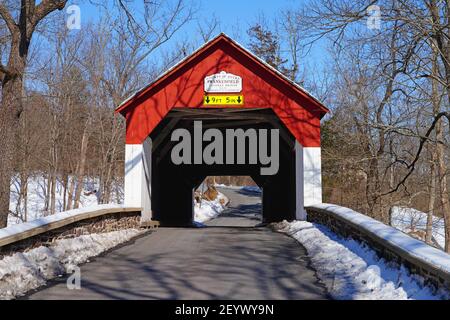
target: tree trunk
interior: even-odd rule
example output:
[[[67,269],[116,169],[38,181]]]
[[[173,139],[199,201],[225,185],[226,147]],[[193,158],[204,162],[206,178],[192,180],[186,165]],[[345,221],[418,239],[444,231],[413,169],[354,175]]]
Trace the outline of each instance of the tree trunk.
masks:
[[[18,211],[20,211],[20,207],[23,207],[23,214],[21,214],[21,220],[25,222],[27,221],[27,193],[28,187],[27,189],[28,183],[28,175],[24,172],[23,171],[20,175],[20,191],[18,203]]]
[[[47,184],[45,196],[44,207],[45,215],[47,215],[49,210],[50,204],[51,186],[52,176],[52,172],[49,168],[49,172],[47,176]]]
[[[56,200],[56,172],[53,172],[52,174],[51,181],[50,200],[51,198],[50,205],[50,213],[51,215],[55,214]]]
[[[435,201],[436,195],[436,160],[435,153],[433,152],[431,161],[430,170],[430,178],[429,197],[429,201],[427,217],[426,228],[426,243],[432,244],[432,240],[433,234],[432,232]]]
[[[86,159],[87,155],[87,151],[89,138],[88,132],[89,128],[89,124],[87,124],[85,129],[83,133],[81,145],[80,156],[80,160],[78,168],[77,176],[76,180],[77,182],[74,203],[74,209],[78,209],[79,205],[81,194],[83,187],[83,180],[84,176]]]
[[[445,161],[444,145],[441,143],[437,143],[437,155],[438,169],[440,192],[440,201],[443,212],[445,224],[445,251],[450,254],[450,205],[448,191],[448,186],[446,174],[447,174],[447,167]],[[443,138],[442,119],[436,124],[436,137],[437,141],[443,141],[444,137]]]
[[[75,188],[76,178],[74,175],[70,180],[70,184],[68,192],[68,197],[66,210],[71,210],[73,206],[73,197]]]
[[[9,212],[10,190],[11,177],[13,176],[15,168],[15,147],[18,141],[18,130],[20,127],[20,115],[22,111],[21,94],[22,96],[22,76],[11,78],[5,76],[2,83],[2,104],[0,108],[0,136],[2,140],[0,150],[0,228],[7,227],[7,220]]]
[[[448,253],[450,253],[450,204],[448,190],[447,175],[447,166],[445,160],[444,137],[442,118],[436,123],[435,130],[437,143],[436,144],[436,151],[435,149],[437,164],[437,172],[439,179],[439,186],[440,190],[439,199],[443,212],[445,227],[445,246],[444,250]],[[437,44],[433,44],[432,47],[433,52],[432,63],[432,72],[434,76],[432,79],[432,92],[433,112],[435,116],[441,111],[441,97],[439,93],[439,83],[436,79],[439,75],[438,57],[440,53]],[[447,81],[450,81],[450,68],[448,65],[448,61],[443,61],[444,63],[446,73]],[[450,87],[447,87],[447,100],[450,106]],[[450,56],[450,50],[445,52]],[[441,60],[445,60],[446,56]]]
[[[381,199],[380,194],[381,188],[380,181],[379,168],[378,155],[372,155],[369,161],[369,169],[367,173],[367,177],[366,194],[368,206],[368,215],[375,219],[387,224],[389,223],[386,215],[381,212]]]
[[[62,209],[63,211],[66,210],[67,202],[67,198],[68,180],[68,174],[64,173],[63,176],[63,205]]]
[[[24,222],[27,222],[28,220],[28,175],[24,186],[24,196],[23,194],[24,200],[23,198],[24,206]]]

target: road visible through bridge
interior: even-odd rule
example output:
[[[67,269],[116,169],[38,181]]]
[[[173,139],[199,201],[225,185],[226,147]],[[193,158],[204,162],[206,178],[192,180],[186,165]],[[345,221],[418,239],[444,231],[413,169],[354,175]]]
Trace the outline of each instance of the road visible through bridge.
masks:
[[[90,262],[81,266],[81,290],[68,290],[65,278],[51,282],[48,286],[28,296],[29,299],[245,299],[327,299],[328,295],[324,287],[318,280],[312,268],[305,249],[293,239],[264,227],[256,227],[260,222],[261,214],[261,201],[259,193],[234,189],[221,189],[231,200],[230,206],[217,218],[207,223],[207,228],[161,228],[94,259]]]

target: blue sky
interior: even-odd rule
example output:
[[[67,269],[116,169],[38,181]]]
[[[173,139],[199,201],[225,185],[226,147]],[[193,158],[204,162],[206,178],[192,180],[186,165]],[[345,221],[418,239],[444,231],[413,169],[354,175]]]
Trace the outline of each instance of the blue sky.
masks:
[[[215,15],[220,20],[222,31],[231,35],[233,32],[233,27],[239,24],[243,31],[247,30],[252,23],[256,21],[259,15],[264,15],[269,20],[273,18],[282,10],[293,6],[295,2],[294,0],[235,0],[226,0],[222,1],[216,0],[200,0],[200,18]]]
[[[214,16],[219,20],[220,25],[216,33],[224,32],[245,46],[248,42],[247,30],[252,25],[263,15],[266,21],[270,22],[279,17],[282,10],[299,8],[303,1],[295,0],[185,0],[191,1],[194,7],[198,8],[195,15],[195,19],[183,27],[183,29],[162,49],[168,49],[180,40],[186,40],[190,41],[198,47],[202,42],[198,33],[198,24],[204,22]],[[323,43],[316,47],[304,58],[304,62],[310,69],[319,70],[323,68],[326,57],[323,53],[324,48]],[[82,20],[82,24],[97,20],[100,15],[97,8],[89,4],[89,0],[70,0],[68,4],[77,4],[81,7]],[[143,0],[135,0],[138,9]]]
[[[219,32],[224,32],[230,35],[236,35],[236,29],[241,30],[241,35],[243,36],[243,40],[247,39],[245,32],[262,14],[269,21],[275,18],[280,11],[289,8],[296,8],[300,2],[293,0],[190,0],[194,7],[199,8],[196,12],[196,19],[184,27],[181,33],[188,34],[192,32],[196,32],[198,23],[204,22],[214,16],[220,21],[220,28]],[[68,3],[80,5],[82,16],[82,22],[86,23],[88,21],[96,20],[99,16],[97,8],[89,3],[89,0],[73,0]],[[143,0],[135,0],[137,4],[142,3]]]

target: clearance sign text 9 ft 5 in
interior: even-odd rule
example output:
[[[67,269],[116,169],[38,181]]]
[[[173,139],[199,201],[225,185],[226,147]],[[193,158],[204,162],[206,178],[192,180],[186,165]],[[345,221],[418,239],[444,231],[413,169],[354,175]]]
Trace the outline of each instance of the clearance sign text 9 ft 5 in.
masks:
[[[204,98],[203,104],[206,105],[212,105],[210,106],[217,105],[243,105],[244,103],[244,97],[241,95],[205,95]]]

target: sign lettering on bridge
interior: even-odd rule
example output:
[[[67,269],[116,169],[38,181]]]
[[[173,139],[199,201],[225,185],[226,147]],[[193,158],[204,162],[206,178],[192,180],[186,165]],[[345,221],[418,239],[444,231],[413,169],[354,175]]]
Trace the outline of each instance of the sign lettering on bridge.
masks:
[[[204,91],[208,93],[237,93],[242,91],[242,77],[223,71],[219,73],[215,74],[205,77],[204,82]]]
[[[204,98],[204,104],[205,106],[214,105],[243,105],[244,103],[244,99],[242,95],[205,95]]]

